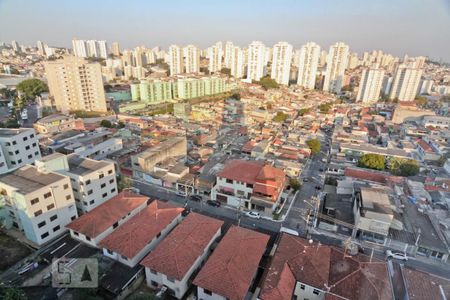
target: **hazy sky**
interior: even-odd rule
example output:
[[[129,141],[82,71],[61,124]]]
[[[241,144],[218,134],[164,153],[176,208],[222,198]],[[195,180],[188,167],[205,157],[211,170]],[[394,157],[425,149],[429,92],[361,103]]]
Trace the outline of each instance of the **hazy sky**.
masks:
[[[0,41],[9,42],[14,39],[23,44],[34,45],[38,39],[55,46],[71,46],[71,39],[75,37],[83,39],[105,39],[110,43],[114,41],[120,42],[121,48],[143,45],[152,47],[157,45],[166,47],[173,43],[183,45],[191,43],[206,47],[219,40],[230,40],[243,47],[253,40],[262,40],[268,47],[281,40],[285,40],[297,47],[308,41],[315,41],[324,48],[337,41],[343,41],[349,44],[351,51],[361,52],[378,49],[397,55],[424,55],[450,62],[450,0],[274,0],[270,1],[256,0],[164,0],[153,1],[123,0],[0,0]]]

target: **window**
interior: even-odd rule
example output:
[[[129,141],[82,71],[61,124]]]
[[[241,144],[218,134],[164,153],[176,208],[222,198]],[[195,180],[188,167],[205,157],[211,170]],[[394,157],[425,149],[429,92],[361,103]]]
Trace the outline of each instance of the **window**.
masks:
[[[157,287],[158,285],[158,283],[152,280],[151,282],[152,286]]]
[[[75,193],[79,191],[75,188],[72,188],[73,192],[75,192]]]
[[[90,241],[92,239],[90,237],[86,236],[86,240]]]
[[[104,183],[102,185],[101,183],[101,188],[103,188],[107,185]]]
[[[66,200],[70,200],[71,199],[71,195],[66,195]]]
[[[253,188],[253,184],[247,184],[245,185],[249,188]]]
[[[32,146],[35,147],[38,145],[35,143],[33,143]]]
[[[113,172],[114,171],[110,170],[109,169],[108,174],[112,174]]]
[[[39,202],[39,199],[37,198],[35,198],[30,201],[31,205],[33,205]]]
[[[83,201],[83,205],[87,206],[89,204],[85,201]]]
[[[79,236],[79,233],[74,231],[73,232],[75,236]]]
[[[170,282],[175,282],[175,279],[168,277],[167,276],[167,280]]]
[[[40,153],[37,151],[36,150],[34,154],[37,155]]]
[[[71,219],[72,221],[76,219],[76,216],[75,215],[71,217]]]
[[[17,143],[18,142],[14,141],[13,140],[12,145],[16,145]]]
[[[47,232],[41,235],[41,239],[43,239],[49,236],[49,233]]]
[[[42,214],[42,210],[39,210],[35,212],[34,215],[36,217]]]
[[[27,150],[31,149],[30,148],[30,146],[28,145],[24,148]]]
[[[58,226],[57,226],[53,228],[53,232],[55,232],[59,230],[60,228],[59,224]]]
[[[205,289],[203,289],[204,293],[211,296],[212,294],[213,293],[209,290]]]
[[[105,198],[107,195],[107,193],[105,193],[101,195],[103,196],[101,197]]]
[[[93,190],[89,190],[87,194],[90,195],[93,193]]]
[[[37,224],[38,226],[38,228],[40,228],[46,225],[46,221],[43,221]]]
[[[51,197],[51,193],[49,192],[45,194],[44,195],[44,199],[46,199],[50,197]]]
[[[14,153],[11,151],[8,152],[9,155],[13,155]]]
[[[226,183],[232,184],[233,182],[234,181],[230,179],[226,179]]]
[[[111,185],[114,181],[114,179],[110,179],[109,182]]]
[[[316,289],[314,289],[313,292],[313,294],[318,295],[320,295],[320,291]]]
[[[19,154],[19,150],[17,150],[16,149],[15,154]]]
[[[31,159],[32,158],[32,154],[30,154],[29,156],[28,154],[28,159]]]
[[[47,210],[50,210],[54,208],[55,206],[53,203],[47,206]]]
[[[88,203],[91,205],[95,204],[94,203],[94,200],[92,200]]]
[[[18,164],[21,164],[22,163],[22,159],[19,159],[18,162]]]
[[[159,238],[161,236],[161,232],[159,232],[156,236],[156,238]]]
[[[150,268],[150,272],[153,274],[157,274],[157,272],[155,270],[151,269]]]
[[[91,182],[91,180],[87,180],[86,183],[86,185],[89,185]]]
[[[53,221],[57,219],[58,218],[56,214],[50,217],[50,221]]]
[[[64,184],[63,186],[64,190],[68,189],[69,185],[68,184]]]
[[[99,177],[99,179],[102,179],[104,176],[104,174],[100,174]]]
[[[23,137],[23,141],[29,140],[28,139],[28,137]]]
[[[116,191],[116,189],[114,187],[112,190],[111,188],[111,193],[117,192]]]
[[[113,229],[117,228],[119,224],[117,223],[119,222],[115,222],[113,225]]]
[[[15,161],[11,161],[12,166],[13,165],[16,165],[16,162]]]
[[[125,260],[129,260],[128,259],[126,256],[122,255],[121,254],[121,258]]]
[[[30,138],[34,138],[34,134],[32,134],[31,133]]]
[[[10,142],[6,142],[6,146],[11,146],[11,143]]]
[[[305,285],[303,284],[301,284],[300,287],[302,290],[305,290]]]

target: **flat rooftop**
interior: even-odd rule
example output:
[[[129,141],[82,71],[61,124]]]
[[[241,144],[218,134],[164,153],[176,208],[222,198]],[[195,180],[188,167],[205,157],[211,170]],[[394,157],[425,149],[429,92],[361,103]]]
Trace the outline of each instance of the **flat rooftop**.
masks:
[[[7,138],[13,136],[14,136],[23,132],[29,131],[33,129],[29,128],[20,128],[16,129],[0,128],[0,138],[3,137]]]
[[[33,192],[42,188],[50,185],[55,182],[59,181],[65,178],[65,176],[56,173],[50,172],[42,172],[38,171],[37,167],[31,165],[27,165],[11,173],[0,177],[0,182],[16,188],[20,194],[27,194]]]
[[[87,158],[80,157],[79,155],[75,154],[71,154],[67,156],[67,158],[69,166],[69,173],[75,174],[78,175],[83,175],[88,174],[101,169],[111,164],[107,162],[103,161],[98,161]]]

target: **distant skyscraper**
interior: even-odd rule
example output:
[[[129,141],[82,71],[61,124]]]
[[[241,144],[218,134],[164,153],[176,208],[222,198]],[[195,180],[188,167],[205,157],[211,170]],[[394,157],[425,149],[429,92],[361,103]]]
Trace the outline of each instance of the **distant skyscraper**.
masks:
[[[258,41],[253,41],[248,48],[248,61],[247,76],[247,80],[251,81],[253,80],[258,81],[262,78],[264,74],[265,60],[265,55],[266,47],[262,42]]]
[[[322,50],[320,54],[319,65],[320,67],[324,67],[326,64],[327,56],[327,52],[324,50]]]
[[[39,55],[44,56],[45,56],[45,46],[43,42],[41,41],[37,41],[37,47]]]
[[[299,60],[297,84],[307,89],[314,89],[315,86],[316,76],[318,66],[321,52],[320,50],[320,46],[313,42],[309,42],[302,46],[299,53]]]
[[[209,65],[209,69],[210,73],[213,73],[221,70],[222,68],[222,49],[221,44],[223,43],[216,43],[216,44],[208,49]]]
[[[176,45],[171,45],[169,48],[169,59],[170,75],[172,76],[178,74],[182,74],[183,72],[183,55],[182,51],[180,47]]]
[[[289,85],[290,69],[292,57],[293,46],[286,42],[280,42],[275,44],[273,48],[272,65],[271,74],[271,78],[275,80],[278,84]]]
[[[413,101],[419,91],[419,86],[421,79],[422,69],[416,67],[415,68],[416,64],[411,64],[411,67],[403,64],[398,66],[397,70],[395,74],[389,96],[389,99],[397,99],[400,101]]]
[[[106,59],[108,58],[108,51],[107,42],[104,40],[103,40],[96,42],[98,43],[99,57]]]
[[[88,52],[86,43],[84,40],[80,40],[74,39],[72,41],[73,51],[74,55],[78,57],[82,57],[84,58],[88,57]]]
[[[326,71],[324,83],[323,90],[336,93],[340,93],[343,83],[343,81],[347,64],[349,49],[348,45],[340,42],[331,46],[328,54]]]
[[[120,56],[120,47],[118,42],[113,42],[111,46],[111,51],[114,56]]]
[[[93,40],[89,40],[87,41],[86,42],[87,50],[88,54],[87,52],[88,57],[99,57],[99,50],[98,46],[97,41]]]
[[[230,56],[231,56],[231,64],[230,62],[231,76],[232,76],[236,78],[241,78],[243,77],[244,67],[244,54],[242,50],[238,47],[237,46],[232,48]]]
[[[138,46],[133,50],[133,54],[134,64],[132,65],[139,67],[143,67],[146,63],[146,55],[145,57],[146,48],[143,46]]]
[[[14,51],[16,52],[20,52],[21,48],[20,50],[20,46],[17,41],[13,40],[11,43],[11,45]]]
[[[186,73],[198,73],[199,71],[200,55],[200,51],[197,46],[191,45],[189,45],[184,48],[185,63]]]
[[[363,70],[359,86],[359,88],[356,100],[364,102],[370,102],[379,100],[380,95],[383,83],[384,76],[385,70],[377,67],[379,66],[376,63],[372,68],[366,68]]]
[[[104,112],[107,110],[106,101],[103,85],[101,71],[101,65],[98,63],[89,63],[84,59],[71,56],[68,56],[61,60],[46,62],[44,65],[47,76],[50,95],[54,96],[56,108],[63,113],[67,113],[71,111],[95,111]]]
[[[225,44],[224,62],[224,66],[227,68],[231,68],[231,58],[234,47],[233,43],[231,41],[227,41]]]

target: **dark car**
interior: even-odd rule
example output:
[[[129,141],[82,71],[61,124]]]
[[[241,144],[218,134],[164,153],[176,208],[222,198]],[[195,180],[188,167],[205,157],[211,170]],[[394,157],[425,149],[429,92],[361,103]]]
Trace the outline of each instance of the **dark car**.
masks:
[[[200,202],[202,199],[202,197],[198,195],[192,195],[188,198],[192,201]]]
[[[218,201],[214,200],[209,200],[208,199],[207,204],[214,207],[220,207],[221,205],[222,204]]]

